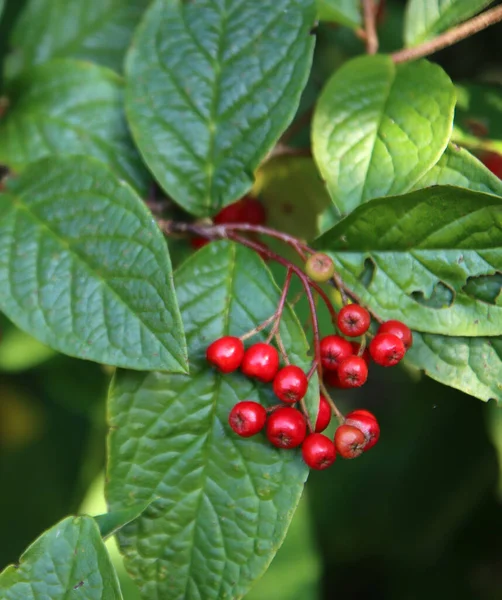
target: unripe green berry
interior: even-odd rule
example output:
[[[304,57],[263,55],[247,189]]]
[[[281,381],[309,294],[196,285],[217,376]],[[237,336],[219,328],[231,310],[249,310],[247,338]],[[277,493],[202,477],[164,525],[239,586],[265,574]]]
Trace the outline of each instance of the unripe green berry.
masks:
[[[335,272],[335,267],[331,258],[325,254],[321,253],[315,253],[310,256],[306,262],[305,269],[306,274],[314,281],[318,283],[323,283],[332,278]]]

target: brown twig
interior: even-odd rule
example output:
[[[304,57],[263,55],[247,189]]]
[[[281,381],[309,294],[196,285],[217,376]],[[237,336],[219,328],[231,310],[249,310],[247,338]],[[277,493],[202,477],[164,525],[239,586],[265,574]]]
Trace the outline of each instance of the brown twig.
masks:
[[[433,54],[439,50],[450,46],[465,38],[469,37],[490,26],[498,22],[502,21],[502,6],[498,6],[494,8],[486,11],[460,25],[449,30],[433,39],[412,48],[403,49],[392,54],[391,57],[394,63],[399,63],[417,59]]]
[[[287,296],[290,286],[293,271],[288,266],[286,277],[283,288],[282,292],[276,312],[276,319],[274,324],[266,341],[266,343],[270,343],[270,342],[278,332],[282,315],[285,305]]]
[[[363,7],[364,27],[366,34],[366,50],[368,54],[376,54],[378,50],[379,44],[376,26],[377,7],[375,5],[373,0],[362,0]]]
[[[319,382],[321,392],[327,401],[340,424],[344,424],[345,420],[344,416],[338,408],[336,404],[331,397],[325,386],[323,381],[321,379]]]

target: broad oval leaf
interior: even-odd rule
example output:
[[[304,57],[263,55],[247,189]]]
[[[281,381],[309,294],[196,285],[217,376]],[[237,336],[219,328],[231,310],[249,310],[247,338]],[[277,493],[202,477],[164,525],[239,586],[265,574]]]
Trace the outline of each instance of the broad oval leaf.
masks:
[[[14,28],[9,42],[14,51],[7,59],[6,71],[9,76],[13,76],[30,67],[54,58],[77,58],[97,63],[121,72],[125,53],[129,45],[134,30],[142,14],[149,4],[149,0],[29,0]]]
[[[313,154],[336,208],[341,216],[349,213],[362,203],[374,198],[406,192],[438,161],[445,149],[451,135],[455,97],[454,87],[446,73],[438,66],[423,60],[397,65],[387,55],[359,57],[347,63],[333,75],[321,94],[314,115],[312,130]]]
[[[396,197],[379,199],[362,206],[316,241],[315,246],[332,256],[342,278],[350,290],[381,319],[397,318],[403,320],[413,329],[424,332],[463,336],[502,335],[502,297],[499,280],[502,268],[502,198],[455,187],[437,186]]]
[[[469,147],[502,153],[502,89],[499,85],[475,84],[457,85],[456,87],[458,102],[455,113],[455,119],[453,133],[453,139],[462,145]]]
[[[74,597],[84,600],[121,600],[122,596],[117,576],[99,532],[98,527],[92,517],[68,517],[47,531],[34,542],[21,557],[18,565],[10,565],[0,575],[0,597],[4,600],[63,600]]]
[[[106,163],[119,175],[140,191],[144,191],[148,186],[149,177],[140,157],[134,146],[128,130],[123,107],[123,80],[110,70],[87,63],[70,60],[57,60],[32,69],[11,83],[6,91],[10,104],[4,117],[0,122],[0,163],[18,172],[34,161],[48,155],[86,154],[97,158]]]
[[[471,17],[490,4],[494,0],[408,0],[405,19],[404,37],[407,46],[414,46],[431,39],[449,28]]]
[[[118,179],[101,163],[86,157],[44,159],[27,168],[21,177],[7,180],[6,192],[0,195],[0,308],[15,324],[49,346],[69,355],[133,369],[158,369],[185,372],[187,363],[182,325],[173,287],[171,265],[165,241],[147,209],[129,186]]]
[[[264,7],[254,0],[200,0],[195,3],[176,0],[155,0],[137,32],[126,64],[127,78],[126,108],[133,135],[147,164],[167,193],[186,210],[198,216],[211,215],[249,190],[253,182],[253,172],[294,116],[311,66],[314,38],[308,33],[315,20],[314,0],[277,0]]]
[[[502,181],[497,177],[476,158],[466,150],[454,144],[449,144],[445,152],[437,164],[428,171],[415,185],[412,189],[417,190],[436,185],[451,185],[455,186],[492,194],[502,197]]]
[[[362,26],[361,4],[359,0],[316,0],[319,19],[323,21],[335,22],[354,29]]]
[[[239,438],[228,426],[228,413],[238,400],[251,399],[270,405],[276,404],[269,384],[258,384],[238,373],[223,376],[209,367],[205,359],[205,349],[214,339],[227,334],[239,336],[270,316],[275,310],[280,294],[262,260],[248,249],[226,242],[213,242],[185,262],[174,276],[189,345],[190,376],[118,371],[111,389],[109,401],[110,428],[107,496],[111,511],[158,497],[140,518],[120,531],[119,537],[127,569],[141,584],[143,598],[202,598],[206,600],[241,597],[266,568],[282,542],[301,493],[308,472],[298,450],[280,451],[268,443],[263,433],[248,439]],[[311,361],[302,329],[290,308],[285,311],[280,331],[292,362],[307,369]],[[319,398],[317,381],[312,381],[307,395]]]
[[[498,403],[502,405],[502,336],[494,337],[455,337],[415,333],[413,345],[406,356],[407,362],[422,370],[430,377],[440,382],[460,390],[482,400],[496,399]]]

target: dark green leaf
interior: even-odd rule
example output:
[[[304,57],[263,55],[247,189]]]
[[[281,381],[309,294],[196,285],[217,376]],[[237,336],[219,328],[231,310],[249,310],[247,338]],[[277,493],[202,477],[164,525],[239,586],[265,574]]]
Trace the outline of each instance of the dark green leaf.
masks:
[[[94,519],[90,517],[68,517],[46,532],[31,545],[22,556],[18,565],[11,565],[0,574],[0,597],[4,600],[65,600],[73,597],[85,600],[121,600],[122,596],[116,575]]]
[[[502,87],[493,85],[470,84],[466,85],[456,85],[458,103],[456,108],[453,135],[453,139],[466,146],[476,148],[481,148],[502,153]]]
[[[1,18],[4,8],[5,4],[5,0],[0,0],[0,18]]]
[[[399,318],[418,331],[448,335],[493,336],[502,334],[502,308],[498,301],[489,302],[469,292],[466,286],[475,279],[496,276],[502,272],[502,200],[495,196],[448,186],[437,186],[402,196],[379,199],[362,206],[316,241],[315,245],[332,256],[343,280],[362,302],[382,319]]]
[[[502,337],[479,337],[475,338],[432,335],[414,332],[414,343],[407,355],[407,360],[414,366],[423,370],[427,375],[440,382],[463,391],[485,401],[495,398],[502,405]]]
[[[145,206],[132,190],[99,162],[85,157],[44,159],[30,166],[19,179],[9,179],[6,192],[0,195],[0,309],[18,326],[49,346],[70,355],[115,365],[139,369],[186,370],[186,357],[182,326],[173,287],[170,261],[164,239]]]
[[[259,400],[266,405],[275,404],[270,384],[259,384],[237,373],[223,376],[207,366],[205,358],[206,346],[222,334],[240,335],[259,324],[274,312],[280,294],[262,260],[247,249],[224,242],[214,242],[197,253],[176,272],[175,281],[189,344],[190,376],[118,371],[110,395],[110,423],[108,485],[107,494],[111,511],[158,497],[139,519],[126,527],[118,534],[129,572],[140,581],[144,598],[201,598],[205,600],[241,597],[263,572],[281,544],[300,496],[307,473],[298,450],[280,451],[269,444],[263,434],[247,439],[240,438],[227,426],[228,413],[237,401],[246,399]],[[302,328],[291,310],[287,308],[281,326],[281,336],[293,362],[307,368],[311,360],[306,354],[307,347]],[[310,385],[308,395],[318,401],[319,393],[315,379]]]
[[[414,46],[433,38],[444,31],[480,12],[485,7],[489,5],[493,0],[408,0],[406,14],[404,35],[407,46]]]
[[[247,192],[253,183],[253,172],[294,116],[311,64],[314,39],[309,33],[315,18],[314,0],[277,0],[267,5],[267,9],[254,0],[202,0],[195,3],[176,0],[155,0],[136,35],[126,66],[127,80],[126,107],[133,134],[148,165],[162,186],[184,208],[197,216],[210,215]]]
[[[359,0],[317,0],[317,7],[319,19],[322,21],[336,22],[351,28],[359,28],[362,24],[362,19]]]
[[[116,532],[127,524],[139,517],[152,502],[144,502],[130,507],[112,512],[108,512],[94,517],[94,518],[98,525],[102,537],[106,538],[116,533]]]
[[[399,194],[408,191],[439,159],[446,147],[451,134],[455,97],[454,87],[447,75],[440,67],[424,60],[398,65],[394,64],[388,55],[359,57],[349,62],[336,72],[325,87],[318,101],[313,122],[313,150],[316,161],[338,213],[342,216],[354,210],[358,205],[376,197]]]
[[[81,62],[69,60],[58,60],[32,69],[10,84],[6,92],[9,99],[9,107],[5,116],[0,122],[0,162],[18,172],[34,161],[47,155],[62,154],[84,154],[93,156],[108,164],[117,174],[142,192],[147,188],[149,177],[139,155],[133,145],[123,113],[123,83],[120,77],[108,69]]]
[[[117,71],[121,72],[125,52],[130,43],[133,31],[143,12],[149,4],[148,0],[31,0],[19,18],[11,37],[11,44],[14,50],[8,61],[7,71],[10,76],[17,75],[20,71],[53,58],[79,58],[107,66]]]
[[[437,164],[433,167],[414,185],[413,189],[417,190],[436,185],[452,185],[470,189],[476,191],[493,194],[502,197],[502,181],[484,166],[478,159],[471,155],[468,151],[453,144],[449,144],[445,152]]]

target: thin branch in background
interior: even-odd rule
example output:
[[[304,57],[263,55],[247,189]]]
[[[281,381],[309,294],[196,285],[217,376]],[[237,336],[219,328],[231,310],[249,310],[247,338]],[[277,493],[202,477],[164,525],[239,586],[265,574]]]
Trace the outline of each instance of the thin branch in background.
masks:
[[[452,45],[485,29],[490,26],[502,21],[502,6],[498,6],[494,8],[484,12],[457,27],[453,28],[431,40],[423,43],[415,47],[401,50],[390,55],[394,63],[399,63],[417,59],[433,54],[438,51]]]
[[[376,27],[377,8],[373,0],[362,0],[363,6],[364,29],[366,33],[366,50],[368,54],[376,54],[378,50],[379,44]]]

